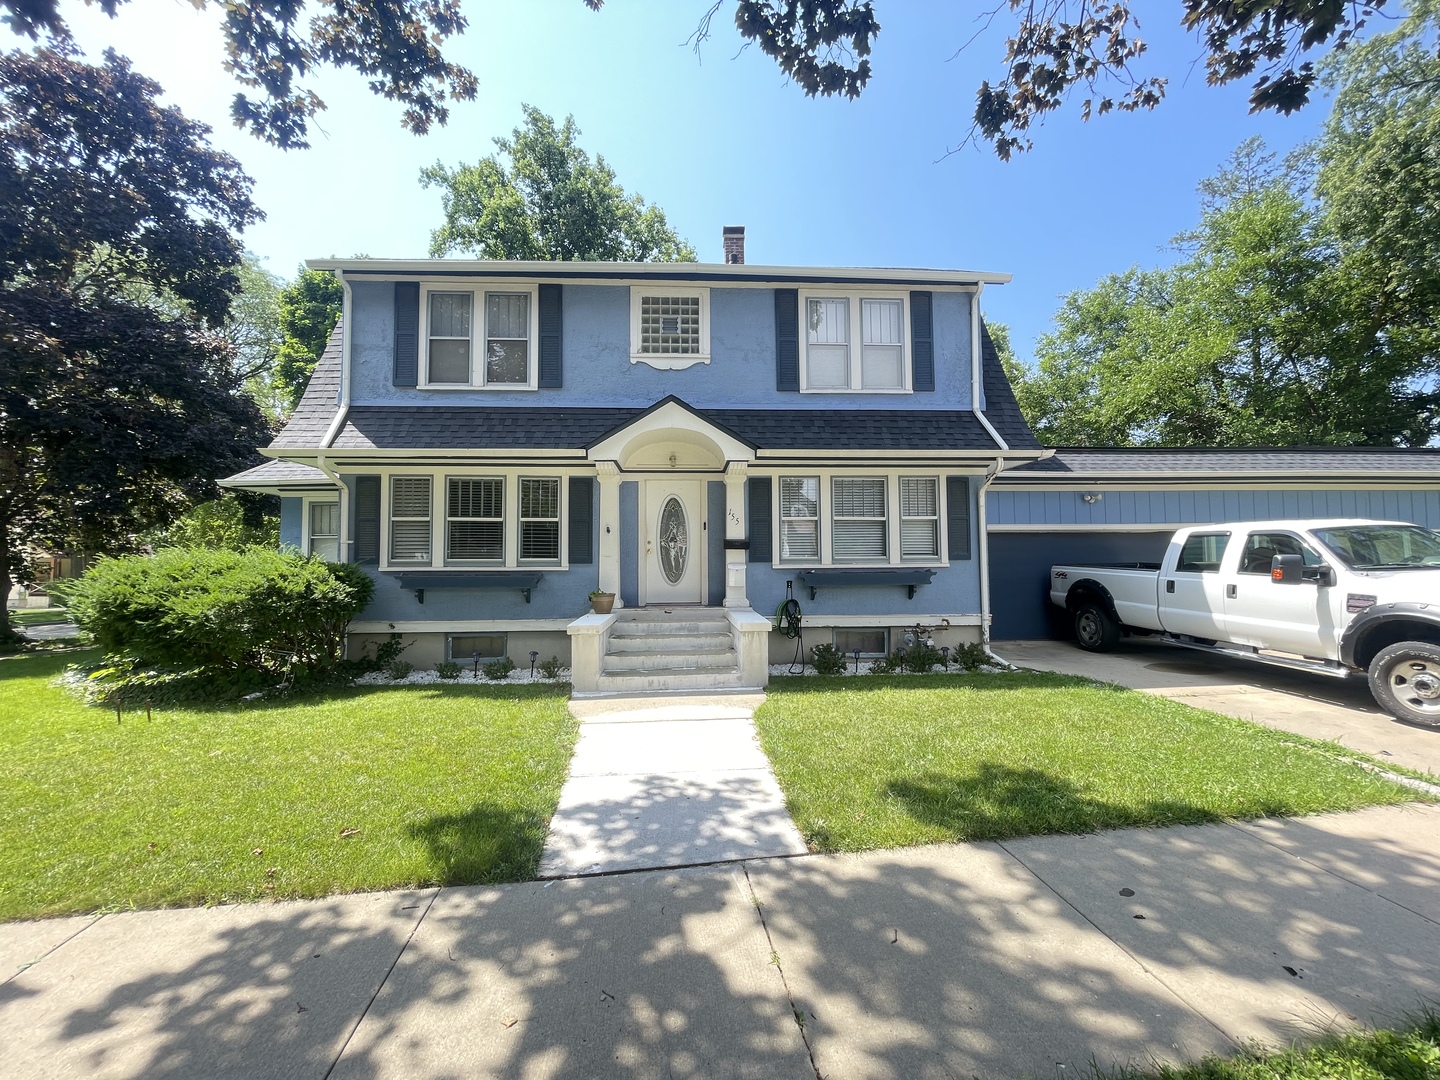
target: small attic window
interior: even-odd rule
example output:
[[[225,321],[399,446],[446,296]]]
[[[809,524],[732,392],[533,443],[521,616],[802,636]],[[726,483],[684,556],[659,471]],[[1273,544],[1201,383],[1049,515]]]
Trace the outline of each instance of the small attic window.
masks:
[[[695,363],[709,363],[708,318],[709,289],[682,289],[648,292],[638,286],[632,288],[632,362],[639,362],[662,368],[683,368]]]

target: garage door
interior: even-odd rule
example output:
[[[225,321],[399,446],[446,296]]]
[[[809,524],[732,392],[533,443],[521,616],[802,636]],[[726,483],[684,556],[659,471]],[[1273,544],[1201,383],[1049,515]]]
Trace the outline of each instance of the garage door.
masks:
[[[989,532],[992,640],[1007,640],[1068,637],[1068,618],[1048,601],[1049,568],[1056,563],[1112,563],[1161,562],[1172,532],[1168,526],[1164,532],[1120,533],[1105,532],[1053,533]]]

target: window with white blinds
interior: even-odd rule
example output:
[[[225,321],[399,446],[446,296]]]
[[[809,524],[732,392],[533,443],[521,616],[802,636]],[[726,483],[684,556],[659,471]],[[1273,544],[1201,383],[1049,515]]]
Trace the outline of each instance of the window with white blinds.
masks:
[[[932,477],[901,477],[900,482],[900,526],[902,559],[918,558],[935,559],[939,557],[939,513],[938,480]]]
[[[449,478],[447,486],[446,538],[446,561],[471,561],[504,562],[504,478]]]
[[[332,562],[339,562],[339,506],[338,502],[316,502],[310,504],[309,525],[309,551],[311,555]]]
[[[818,296],[801,294],[801,314],[804,324],[801,389],[812,392],[903,392],[909,387],[909,358],[907,354],[907,302],[903,295],[867,296],[857,294]]]
[[[820,482],[818,477],[782,477],[780,481],[781,559],[786,562],[819,562],[819,498]]]
[[[520,486],[520,560],[526,562],[558,562],[560,558],[560,487],[558,478],[521,478]]]
[[[882,478],[869,479],[836,477],[832,481],[832,547],[834,562],[883,562],[887,560],[887,512],[886,481]]]
[[[431,560],[431,479],[427,477],[397,477],[391,479],[390,520],[390,563],[428,564]]]

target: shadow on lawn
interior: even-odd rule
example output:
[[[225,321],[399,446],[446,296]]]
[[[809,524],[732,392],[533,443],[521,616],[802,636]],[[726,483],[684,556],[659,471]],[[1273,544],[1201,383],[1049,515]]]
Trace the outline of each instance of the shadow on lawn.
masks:
[[[435,881],[445,886],[498,883],[533,878],[537,870],[548,827],[548,820],[537,813],[520,811],[482,802],[463,813],[433,816],[408,827],[408,834],[426,844]]]
[[[942,828],[961,841],[997,840],[1035,834],[1078,833],[1136,825],[1204,824],[1222,820],[1213,810],[1161,798],[1138,805],[1116,805],[1087,796],[1074,783],[1034,768],[1018,768],[987,762],[964,776],[932,772],[890,781],[884,788],[885,794],[903,804],[907,813],[919,822]]]
[[[1033,671],[1018,671],[992,674],[957,672],[953,673],[841,676],[775,676],[765,689],[771,698],[840,691],[860,693],[895,690],[962,689],[980,691],[1009,691],[1017,688],[1036,689],[1082,688],[1126,694],[1135,692],[1128,688],[1079,676]]]

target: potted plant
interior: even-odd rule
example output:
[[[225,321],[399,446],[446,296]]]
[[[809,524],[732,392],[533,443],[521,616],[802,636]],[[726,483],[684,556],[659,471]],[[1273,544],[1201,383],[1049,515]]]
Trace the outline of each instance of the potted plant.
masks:
[[[589,598],[594,612],[598,614],[608,614],[612,612],[615,599],[615,593],[600,590],[596,590],[589,593]]]

